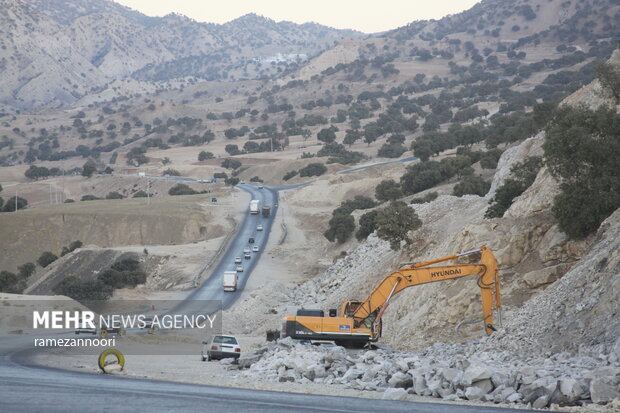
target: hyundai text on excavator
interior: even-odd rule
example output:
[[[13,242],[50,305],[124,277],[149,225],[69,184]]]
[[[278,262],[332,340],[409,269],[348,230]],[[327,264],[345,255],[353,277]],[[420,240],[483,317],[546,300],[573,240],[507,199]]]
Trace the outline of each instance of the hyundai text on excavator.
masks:
[[[425,262],[404,265],[398,270],[389,275],[379,284],[365,301],[347,301],[342,304],[339,318],[336,314],[336,309],[329,309],[329,316],[325,318],[323,310],[299,309],[296,316],[284,317],[281,335],[303,340],[328,340],[347,347],[355,347],[377,341],[381,335],[382,325],[382,318],[393,296],[406,288],[423,284],[459,278],[471,275],[478,275],[478,285],[481,289],[483,321],[486,333],[491,334],[495,329],[493,325],[493,311],[501,312],[501,302],[497,261],[489,247],[484,246],[479,249],[456,254]],[[434,265],[448,261],[455,261],[460,258],[480,254],[476,264]]]

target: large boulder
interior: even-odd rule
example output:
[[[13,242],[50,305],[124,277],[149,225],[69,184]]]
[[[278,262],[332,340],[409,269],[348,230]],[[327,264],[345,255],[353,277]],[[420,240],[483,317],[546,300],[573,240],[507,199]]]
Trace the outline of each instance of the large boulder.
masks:
[[[401,388],[389,388],[384,391],[382,398],[384,400],[396,400],[403,401],[407,399],[407,391]]]
[[[482,366],[478,364],[471,364],[463,373],[461,377],[460,384],[464,386],[469,386],[475,382],[486,379],[490,379],[492,374],[490,370],[486,367]]]
[[[598,377],[592,380],[590,384],[590,394],[593,402],[599,404],[605,404],[615,399],[620,399],[620,377]]]
[[[388,382],[389,387],[396,388],[403,388],[407,389],[413,386],[413,381],[412,377],[405,373],[399,371],[392,375]]]
[[[519,391],[523,396],[523,401],[526,403],[532,403],[537,402],[537,406],[544,402],[544,405],[537,407],[539,408],[546,407],[552,395],[556,390],[558,386],[558,380],[553,377],[542,377],[535,380],[530,384],[519,387]]]

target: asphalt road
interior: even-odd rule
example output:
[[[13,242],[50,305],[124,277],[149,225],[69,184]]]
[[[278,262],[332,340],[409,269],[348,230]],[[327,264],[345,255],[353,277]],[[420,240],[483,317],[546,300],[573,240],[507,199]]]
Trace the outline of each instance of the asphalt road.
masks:
[[[250,193],[252,199],[260,200],[259,209],[266,205],[271,207],[270,217],[266,218],[262,217],[262,213],[255,215],[249,214],[249,202],[247,208],[248,212],[244,220],[240,225],[236,235],[230,242],[228,249],[224,252],[218,264],[212,271],[210,277],[205,280],[185,301],[200,300],[220,300],[224,309],[231,307],[241,293],[260,257],[267,244],[269,234],[277,212],[275,206],[278,202],[278,191],[265,187],[261,189],[254,185],[246,184],[239,184],[238,187]],[[223,292],[223,271],[235,271],[238,264],[234,262],[236,257],[240,257],[244,271],[238,273],[238,289],[234,292]],[[251,248],[258,245],[259,252],[251,252],[251,259],[244,259],[244,248]],[[264,226],[262,231],[257,230],[258,225]],[[255,242],[249,243],[249,238],[254,238]]]
[[[355,172],[359,171],[373,167],[385,165],[395,163],[406,163],[414,161],[418,159],[418,158],[411,156],[413,157],[409,157],[401,159],[391,161],[387,161],[371,164],[358,167],[340,171],[339,174],[346,174]]]
[[[352,412],[406,412],[429,413],[447,412],[458,413],[524,411],[465,405],[387,401],[371,399],[325,396],[264,391],[117,377],[48,368],[32,364],[26,355],[22,355],[23,349],[32,346],[32,336],[18,335],[0,335],[0,412],[20,413],[43,412],[163,412],[205,411],[212,412]],[[260,215],[247,215],[238,232],[211,275],[188,299],[187,305],[196,300],[221,300],[224,308],[230,307],[238,297],[266,245],[271,227],[277,209],[272,208],[272,215],[267,219]],[[240,274],[238,292],[228,293],[223,292],[220,274],[235,267],[234,258],[242,255],[250,237],[254,237],[260,249],[250,260],[243,259],[244,272]],[[241,184],[241,188],[251,193],[253,199],[259,199],[262,205],[275,205],[278,201],[277,190],[265,188],[261,190],[252,185]],[[259,223],[264,226],[264,231],[256,231]]]

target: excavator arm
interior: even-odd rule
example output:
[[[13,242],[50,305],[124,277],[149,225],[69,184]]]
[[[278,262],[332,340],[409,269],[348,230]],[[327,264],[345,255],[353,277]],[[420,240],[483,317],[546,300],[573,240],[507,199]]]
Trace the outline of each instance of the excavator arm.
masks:
[[[354,327],[365,327],[371,329],[375,335],[379,335],[381,319],[392,297],[400,291],[413,286],[474,275],[479,275],[478,284],[481,290],[484,326],[488,335],[494,331],[493,322],[493,310],[501,308],[501,302],[497,264],[494,256],[489,248],[485,246],[480,249],[452,255],[434,260],[405,266],[386,277],[375,289],[364,302],[347,302],[343,307],[343,315],[354,318]],[[479,264],[461,264],[437,266],[433,265],[443,262],[454,261],[462,256],[481,253]]]

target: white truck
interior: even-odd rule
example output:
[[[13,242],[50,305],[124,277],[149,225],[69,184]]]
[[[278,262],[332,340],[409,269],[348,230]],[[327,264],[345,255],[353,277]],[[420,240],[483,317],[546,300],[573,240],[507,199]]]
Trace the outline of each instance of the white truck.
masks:
[[[250,203],[250,213],[254,215],[258,214],[259,212],[259,200],[251,200]]]
[[[237,282],[238,278],[237,271],[226,271],[224,272],[223,281],[223,287],[224,291],[229,291],[233,292],[236,291],[237,287]]]

